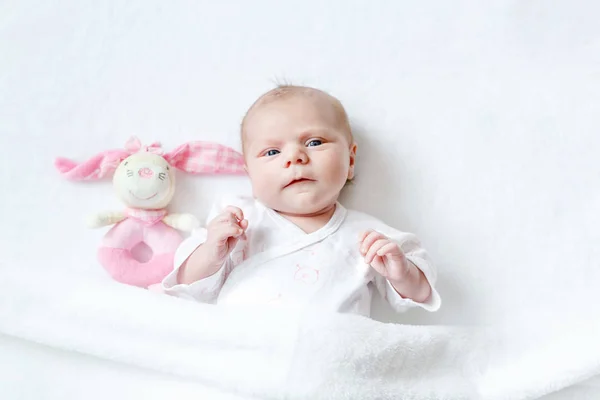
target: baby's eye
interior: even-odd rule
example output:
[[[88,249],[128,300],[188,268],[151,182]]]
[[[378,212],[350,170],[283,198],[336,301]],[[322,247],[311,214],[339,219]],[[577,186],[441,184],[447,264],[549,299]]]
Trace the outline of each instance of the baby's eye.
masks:
[[[318,146],[322,145],[322,141],[318,139],[312,139],[314,140],[310,140],[307,144],[307,147],[311,147]]]
[[[264,153],[265,156],[273,156],[280,153],[279,150],[271,149]]]

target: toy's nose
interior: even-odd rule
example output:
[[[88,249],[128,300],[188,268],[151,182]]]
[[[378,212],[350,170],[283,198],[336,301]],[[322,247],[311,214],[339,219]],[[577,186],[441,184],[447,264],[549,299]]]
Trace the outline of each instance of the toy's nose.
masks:
[[[142,178],[148,179],[152,177],[153,175],[153,171],[149,168],[140,168],[138,171],[138,175]]]

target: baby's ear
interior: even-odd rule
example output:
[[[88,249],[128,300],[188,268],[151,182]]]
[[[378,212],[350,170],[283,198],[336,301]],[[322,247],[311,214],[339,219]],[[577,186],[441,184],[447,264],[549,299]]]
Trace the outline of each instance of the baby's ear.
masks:
[[[357,148],[357,144],[353,143],[350,148],[349,162],[348,179],[348,180],[352,180],[354,177],[354,171],[356,155]]]

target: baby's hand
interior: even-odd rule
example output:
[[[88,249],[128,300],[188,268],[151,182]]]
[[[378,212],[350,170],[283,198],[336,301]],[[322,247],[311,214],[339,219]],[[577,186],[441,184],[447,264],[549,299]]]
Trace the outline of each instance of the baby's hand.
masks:
[[[224,262],[226,258],[234,248],[238,241],[244,234],[248,226],[248,221],[244,219],[243,211],[240,208],[232,206],[227,206],[225,210],[210,222],[207,228],[207,238],[205,245],[211,249],[209,256],[213,264],[219,266]]]
[[[372,230],[361,233],[359,240],[360,252],[364,257],[364,261],[377,271],[385,278],[392,282],[402,281],[408,275],[410,267],[409,263],[399,245],[380,233]]]

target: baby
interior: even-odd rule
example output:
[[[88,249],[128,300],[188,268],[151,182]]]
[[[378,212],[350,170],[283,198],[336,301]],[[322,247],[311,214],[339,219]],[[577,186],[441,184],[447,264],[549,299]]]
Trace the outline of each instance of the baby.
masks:
[[[166,293],[203,302],[234,305],[265,305],[301,310],[311,307],[318,310],[369,315],[373,285],[397,312],[417,305],[429,311],[436,311],[442,302],[434,287],[436,272],[416,237],[412,234],[401,232],[366,214],[345,209],[337,200],[347,181],[353,179],[357,146],[354,141],[347,115],[342,105],[336,98],[314,88],[293,86],[281,86],[264,94],[251,106],[243,120],[241,130],[244,157],[253,192],[253,198],[236,198],[217,204],[209,215],[207,228],[195,231],[178,249],[175,259],[175,270],[164,279],[163,288]]]

